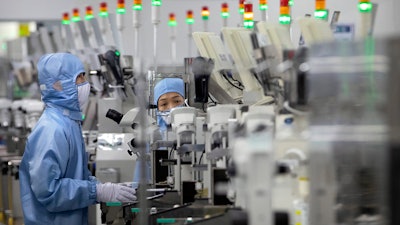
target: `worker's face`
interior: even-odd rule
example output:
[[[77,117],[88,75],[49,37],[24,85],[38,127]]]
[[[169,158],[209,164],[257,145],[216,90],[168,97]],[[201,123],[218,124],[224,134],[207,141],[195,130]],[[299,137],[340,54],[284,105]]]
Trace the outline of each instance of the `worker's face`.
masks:
[[[179,94],[175,92],[171,92],[161,95],[160,97],[157,104],[158,106],[158,110],[160,111],[164,111],[169,110],[173,108],[184,104],[184,98]]]
[[[76,84],[78,85],[87,81],[85,76],[84,73],[81,73],[81,75],[80,73],[76,79]]]

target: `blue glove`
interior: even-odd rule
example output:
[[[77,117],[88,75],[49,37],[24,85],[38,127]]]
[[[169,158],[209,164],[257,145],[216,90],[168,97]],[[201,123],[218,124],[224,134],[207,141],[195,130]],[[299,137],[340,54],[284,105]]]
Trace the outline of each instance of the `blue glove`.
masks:
[[[136,200],[137,199],[135,195],[136,192],[134,188],[113,183],[99,183],[96,185],[97,191],[97,201],[100,202],[132,202]]]

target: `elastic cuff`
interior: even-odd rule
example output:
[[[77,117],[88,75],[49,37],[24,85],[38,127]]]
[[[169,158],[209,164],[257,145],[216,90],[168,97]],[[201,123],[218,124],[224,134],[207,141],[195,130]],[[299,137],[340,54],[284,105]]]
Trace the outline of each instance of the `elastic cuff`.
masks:
[[[96,187],[97,183],[97,179],[90,179],[89,182],[89,199],[94,200],[94,202],[96,202],[97,194],[97,189]]]

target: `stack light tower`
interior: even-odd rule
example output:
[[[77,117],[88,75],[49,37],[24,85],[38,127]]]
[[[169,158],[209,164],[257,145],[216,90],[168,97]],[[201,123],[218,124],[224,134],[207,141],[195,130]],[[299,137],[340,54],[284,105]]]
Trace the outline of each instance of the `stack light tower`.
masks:
[[[117,9],[116,7],[117,23],[118,29],[122,32],[125,27],[125,23],[124,14],[126,14],[125,4],[125,0],[117,0]]]
[[[65,33],[66,38],[67,42],[67,45],[69,49],[76,49],[76,48],[73,35],[71,29],[70,25],[71,23],[70,17],[68,12],[64,12],[62,18],[62,23],[63,27],[62,28]]]
[[[326,8],[326,1],[324,0],[316,0],[315,3],[315,8],[314,17],[318,19],[324,20],[328,20],[328,10]]]
[[[116,18],[117,28],[119,32],[119,35],[114,36],[116,44],[122,54],[125,55],[125,49],[123,43],[123,38],[122,40],[123,33],[126,27],[125,14],[126,14],[125,1],[126,0],[117,0],[116,14]],[[125,57],[121,57],[121,63],[124,67],[128,66],[128,62],[127,62]]]
[[[193,11],[191,10],[187,10],[186,15],[186,23],[188,26],[188,57],[191,57],[192,50],[192,36],[193,30],[194,18]]]
[[[87,6],[86,9],[85,20],[88,21],[94,18],[93,11],[92,7],[91,6]]]
[[[74,23],[71,23],[72,34],[74,38],[75,42],[78,45],[76,46],[78,49],[82,49],[85,47],[82,41],[79,40],[82,40],[82,37],[80,33],[78,22],[81,21],[80,12],[78,8],[73,8],[72,13],[72,17],[71,21]]]
[[[210,12],[207,6],[203,6],[201,12],[203,22],[204,26],[204,31],[207,32],[208,30],[208,19],[209,21]]]
[[[91,6],[86,6],[85,11],[84,23],[86,28],[89,39],[89,42],[93,44],[91,45],[94,46],[100,46],[102,44],[97,42],[95,38],[95,37],[92,25],[91,24],[91,20],[94,19],[94,15],[93,10]]]
[[[254,27],[254,19],[253,6],[252,2],[248,1],[247,0],[244,4],[244,9],[243,22],[243,26],[248,29],[253,29]]]
[[[101,2],[98,16],[100,17],[100,28],[103,35],[105,35],[107,31],[108,25],[108,15],[109,17],[108,11],[108,7],[106,2]]]
[[[370,1],[371,0],[359,0],[358,7],[358,9],[360,13],[360,19],[361,19],[360,23],[360,27],[358,31],[358,34],[359,38],[365,38],[372,35],[373,9],[374,6],[373,5]]]
[[[142,0],[133,0],[133,4],[132,8],[133,12],[133,17],[134,35],[134,57],[137,58],[139,57],[139,29],[141,25],[140,16],[141,18],[142,4]]]
[[[72,21],[75,22],[81,21],[80,13],[78,8],[74,8],[73,10],[72,17]]]
[[[290,25],[291,23],[291,19],[290,10],[289,1],[287,0],[280,0],[280,10],[279,23],[283,25]]]
[[[176,57],[177,59],[176,52],[176,31],[177,23],[176,18],[174,13],[170,13],[169,16],[168,26],[170,27],[170,31],[171,47],[171,58],[173,63],[176,63]]]
[[[227,21],[229,17],[230,16],[229,11],[228,3],[224,2],[226,3],[222,3],[221,6],[221,16],[223,20],[223,27],[227,27],[228,25]]]
[[[259,0],[259,9],[261,13],[261,20],[264,21],[268,21],[268,0]]]
[[[162,3],[162,1],[160,0],[152,0],[152,22],[154,26],[154,40],[153,44],[154,50],[153,48],[154,67],[154,71],[157,71],[157,26],[159,25],[160,21],[160,10]]]
[[[101,33],[104,38],[104,45],[107,46],[115,46],[120,47],[117,42],[119,41],[118,38],[116,38],[111,30],[109,14],[107,2],[101,2],[99,6],[99,14],[98,12],[99,20],[99,25]]]
[[[69,25],[70,23],[69,13],[68,12],[64,12],[66,13],[63,13],[62,20],[62,24],[65,25]]]
[[[240,17],[240,21],[239,26],[242,26],[243,22],[244,8],[244,4],[245,0],[239,0],[239,4],[238,8],[239,6],[238,10]]]

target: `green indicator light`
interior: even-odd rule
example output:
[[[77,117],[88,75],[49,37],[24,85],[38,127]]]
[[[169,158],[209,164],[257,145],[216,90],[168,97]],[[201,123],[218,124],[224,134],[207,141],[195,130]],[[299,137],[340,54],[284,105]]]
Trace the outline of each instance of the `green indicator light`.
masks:
[[[85,18],[85,20],[90,20],[94,18],[94,16],[92,15],[86,15]]]
[[[244,14],[244,8],[239,8],[239,12],[240,14]]]
[[[283,25],[287,24],[290,24],[291,22],[291,17],[288,15],[281,15],[279,18],[280,25],[281,24],[285,24]]]
[[[141,11],[142,9],[142,5],[136,4],[138,5],[133,5],[132,8],[134,10]]]
[[[116,56],[120,56],[120,52],[117,50],[116,49],[115,54]]]
[[[293,0],[289,0],[289,6],[293,6],[294,2]]]
[[[62,24],[66,25],[70,24],[70,21],[68,20],[62,20]]]
[[[120,206],[123,204],[120,202],[106,202],[106,206]]]
[[[259,7],[260,10],[263,11],[267,10],[268,9],[268,5],[266,4],[260,4]]]
[[[117,14],[125,14],[126,13],[126,9],[124,8],[119,8],[115,11],[117,11]]]
[[[173,218],[157,218],[157,223],[160,224],[169,224],[174,223],[177,221]]]
[[[194,24],[194,19],[192,18],[188,18],[187,20],[186,18],[186,23],[189,24]]]
[[[361,13],[366,13],[371,12],[373,7],[372,4],[373,3],[367,2],[363,2],[358,4],[358,8]]]
[[[77,22],[81,20],[81,18],[79,17],[72,17],[72,21],[75,22]]]
[[[229,18],[229,13],[227,12],[222,12],[221,15],[222,18]]]
[[[85,120],[85,114],[82,113],[82,120]]]
[[[177,26],[177,22],[175,21],[169,21],[168,24],[168,26]]]
[[[152,0],[152,5],[155,6],[161,6],[162,4],[161,0]]]
[[[254,21],[250,20],[248,21],[244,21],[244,27],[250,29],[254,28]]]
[[[327,20],[328,15],[328,11],[326,10],[316,10],[314,13],[314,17],[320,19]]]
[[[140,209],[138,208],[131,208],[131,212],[134,213],[139,213],[140,211]]]
[[[108,17],[108,12],[100,12],[99,15],[101,17]]]
[[[209,18],[209,16],[202,16],[203,21],[204,20],[208,20]]]

